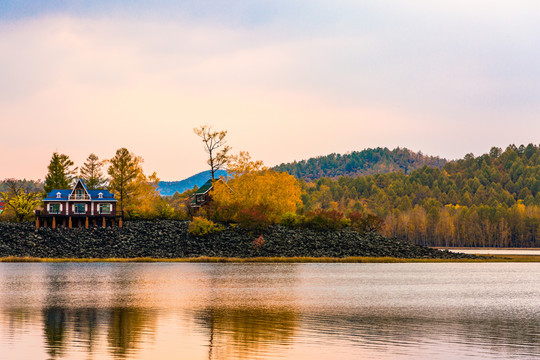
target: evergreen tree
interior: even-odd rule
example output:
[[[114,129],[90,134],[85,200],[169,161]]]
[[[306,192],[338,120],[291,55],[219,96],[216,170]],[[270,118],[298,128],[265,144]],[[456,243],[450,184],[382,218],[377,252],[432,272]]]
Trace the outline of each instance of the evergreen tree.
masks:
[[[104,186],[106,181],[103,177],[102,169],[103,161],[99,161],[99,157],[92,153],[88,156],[87,160],[83,165],[80,170],[80,176],[83,180],[88,188],[89,189],[99,189]]]
[[[49,192],[55,189],[69,189],[73,181],[77,168],[71,169],[74,164],[67,155],[54,152],[49,165],[48,166],[48,174],[46,175],[44,187],[45,192]]]

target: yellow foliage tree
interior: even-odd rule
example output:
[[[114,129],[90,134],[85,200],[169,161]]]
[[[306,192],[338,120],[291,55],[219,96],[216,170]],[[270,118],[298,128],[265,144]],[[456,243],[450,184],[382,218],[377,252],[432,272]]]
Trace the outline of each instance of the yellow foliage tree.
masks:
[[[295,178],[287,173],[282,173],[271,170],[264,166],[262,161],[252,161],[248,152],[242,152],[238,156],[232,156],[227,171],[233,176],[227,183],[223,179],[216,181],[211,194],[217,214],[220,214],[221,220],[228,220],[237,221],[240,214],[246,211],[256,211],[263,214],[266,219],[271,222],[277,222],[282,214],[296,211],[297,206],[301,203],[301,186]]]
[[[156,211],[156,206],[160,199],[159,193],[157,191],[159,180],[155,171],[151,176],[146,176],[141,170],[133,181],[133,195],[129,200],[126,206],[129,212],[142,215],[142,214],[149,215]]]

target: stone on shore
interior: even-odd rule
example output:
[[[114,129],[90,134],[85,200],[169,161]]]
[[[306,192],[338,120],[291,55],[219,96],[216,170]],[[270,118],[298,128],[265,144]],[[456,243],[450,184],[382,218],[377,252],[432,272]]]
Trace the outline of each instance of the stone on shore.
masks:
[[[224,231],[209,235],[196,237],[188,233],[188,222],[170,220],[126,221],[124,228],[61,228],[57,229],[41,228],[36,230],[32,222],[18,223],[0,222],[0,257],[77,258],[138,258],[142,257],[159,258],[218,257],[333,257],[340,258],[353,256],[434,259],[476,258],[476,256],[437,250],[394,239],[386,238],[376,233],[360,234],[348,229],[336,231],[319,231],[304,229],[292,229],[277,225],[272,226],[265,231],[252,231],[236,227],[227,227]],[[257,246],[253,241],[262,234],[264,241],[261,246]]]

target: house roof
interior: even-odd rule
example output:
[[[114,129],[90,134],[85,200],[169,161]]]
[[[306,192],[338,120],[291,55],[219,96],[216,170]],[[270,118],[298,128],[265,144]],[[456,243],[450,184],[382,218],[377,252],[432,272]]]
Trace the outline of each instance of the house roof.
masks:
[[[43,201],[65,201],[69,200],[69,197],[73,192],[75,188],[80,181],[83,187],[90,197],[90,201],[99,201],[116,202],[113,195],[110,191],[105,189],[89,190],[81,179],[79,180],[73,189],[55,189],[48,193],[47,194],[46,198],[43,199]],[[103,197],[99,198],[99,193],[103,193]],[[60,193],[60,197],[56,197],[58,193]]]
[[[209,179],[201,188],[197,189],[197,191],[192,195],[198,195],[205,194],[212,189],[213,185],[212,179]]]

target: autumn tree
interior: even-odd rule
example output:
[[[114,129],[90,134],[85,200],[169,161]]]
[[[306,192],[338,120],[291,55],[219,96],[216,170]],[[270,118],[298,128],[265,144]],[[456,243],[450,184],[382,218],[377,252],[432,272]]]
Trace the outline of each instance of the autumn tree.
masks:
[[[5,203],[6,208],[13,212],[14,216],[18,221],[22,221],[27,217],[33,214],[34,210],[40,201],[39,193],[34,192],[23,186],[22,182],[12,179],[6,179],[2,184],[8,189],[0,193],[0,197]]]
[[[237,221],[249,219],[260,219],[260,221],[277,222],[284,213],[295,212],[297,207],[301,202],[301,187],[297,180],[292,176],[286,173],[280,173],[266,168],[261,161],[252,161],[248,152],[241,152],[238,156],[231,156],[231,161],[228,166],[228,172],[233,175],[229,181],[219,180],[214,182],[214,187],[211,193],[217,215],[223,217],[219,220]]]
[[[195,134],[201,138],[204,144],[205,151],[209,154],[209,158],[207,162],[210,167],[211,174],[211,178],[215,180],[215,173],[216,171],[224,168],[227,163],[229,158],[228,154],[231,148],[226,143],[226,138],[227,131],[212,131],[211,126],[207,125],[202,125],[201,127],[193,129]]]
[[[147,216],[155,212],[160,204],[160,200],[161,198],[157,190],[159,179],[155,172],[149,176],[146,176],[141,170],[137,175],[132,184],[133,190],[132,196],[126,204],[127,209],[131,217]]]
[[[131,153],[125,148],[117,149],[116,156],[109,160],[110,165],[108,169],[108,173],[110,177],[109,188],[116,196],[119,202],[120,209],[123,213],[125,209],[130,217],[138,217],[151,212],[158,205],[159,195],[157,191],[159,180],[155,172],[149,176],[145,175],[141,165],[144,159]]]
[[[85,183],[88,189],[99,189],[105,186],[106,181],[103,175],[102,169],[104,161],[99,161],[99,157],[92,153],[88,157],[86,161],[80,169],[80,177]]]
[[[116,196],[122,213],[126,204],[134,195],[136,188],[136,178],[143,172],[141,166],[143,159],[131,153],[125,148],[121,148],[116,151],[116,155],[111,159],[109,161],[110,165],[107,171],[110,177],[109,188]]]
[[[69,158],[69,156],[64,154],[59,154],[55,151],[48,166],[48,173],[45,178],[45,182],[44,187],[45,192],[49,192],[55,189],[69,189],[73,181],[77,168],[71,168],[75,164]]]

